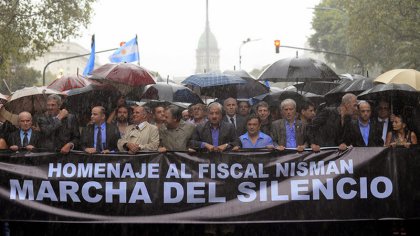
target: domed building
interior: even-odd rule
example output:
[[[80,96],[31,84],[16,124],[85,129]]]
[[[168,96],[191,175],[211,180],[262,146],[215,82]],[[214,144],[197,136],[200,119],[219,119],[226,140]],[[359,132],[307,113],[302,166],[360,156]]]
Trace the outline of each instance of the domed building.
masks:
[[[195,73],[218,72],[220,71],[219,66],[219,50],[216,38],[210,29],[208,17],[208,0],[206,0],[206,27],[204,33],[200,37],[197,49],[196,50],[196,68]]]

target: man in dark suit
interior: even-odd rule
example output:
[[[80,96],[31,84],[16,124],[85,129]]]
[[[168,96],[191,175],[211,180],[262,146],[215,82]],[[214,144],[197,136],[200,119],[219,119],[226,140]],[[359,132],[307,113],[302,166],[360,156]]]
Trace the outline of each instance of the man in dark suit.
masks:
[[[69,151],[78,146],[80,137],[78,121],[74,115],[69,113],[66,109],[60,109],[62,102],[60,96],[54,94],[47,97],[47,112],[43,115],[38,118],[38,124],[42,135],[42,139],[40,143],[42,147],[52,151],[56,151],[57,150],[64,154],[70,153]]]
[[[237,115],[237,111],[238,107],[236,99],[230,97],[225,100],[224,99],[223,107],[225,114],[224,118],[223,116],[223,121],[230,123],[235,127],[237,136],[239,137],[240,136],[246,132],[246,120],[244,117]]]
[[[17,151],[21,148],[31,151],[38,146],[40,138],[40,133],[32,129],[32,115],[28,112],[21,112],[18,117],[19,123],[19,130],[16,131],[10,134],[8,138],[7,143],[12,151]]]
[[[105,109],[101,106],[97,106],[92,109],[91,114],[91,118],[92,124],[90,124],[83,130],[81,138],[81,149],[86,152],[91,154],[96,153],[107,153],[118,150],[117,145],[118,139],[120,138],[120,134],[118,128],[113,124],[106,123]]]
[[[344,141],[347,145],[351,145],[357,147],[368,147],[383,146],[384,144],[382,137],[382,126],[376,122],[370,119],[372,114],[371,107],[369,103],[365,101],[361,101],[358,105],[359,113],[359,118],[347,124],[344,129]]]
[[[392,130],[392,122],[390,118],[391,116],[390,104],[386,101],[382,100],[380,101],[379,102],[377,108],[376,106],[377,112],[377,120],[380,124],[382,129],[381,134],[383,141],[385,144],[387,133]]]
[[[296,114],[296,102],[291,99],[286,99],[281,102],[280,107],[282,118],[273,122],[272,127],[271,133],[275,147],[280,151],[282,151],[286,148],[296,148],[299,152],[303,151],[306,145],[305,142],[305,133],[304,135],[305,128],[301,120],[298,120]]]
[[[320,147],[324,147],[339,146],[339,150],[345,150],[347,147],[343,141],[343,135],[344,127],[347,122],[351,122],[352,116],[357,110],[357,98],[354,94],[348,93],[343,96],[341,103],[339,107],[325,108],[322,111],[318,112],[310,125],[309,130],[309,136],[311,147],[314,152],[320,152]]]
[[[222,104],[216,103],[211,103],[208,107],[208,120],[206,123],[198,125],[195,130],[192,136],[191,145],[192,148],[205,148],[210,151],[224,151],[227,149],[231,149],[235,150],[239,149],[239,140],[236,134],[236,130],[232,124],[222,121]]]

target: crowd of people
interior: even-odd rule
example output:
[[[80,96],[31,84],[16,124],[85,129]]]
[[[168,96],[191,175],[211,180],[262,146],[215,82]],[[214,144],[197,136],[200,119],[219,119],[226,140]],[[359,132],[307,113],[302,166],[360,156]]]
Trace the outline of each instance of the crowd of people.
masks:
[[[366,101],[358,101],[354,94],[345,94],[338,106],[319,108],[309,101],[297,105],[293,99],[284,99],[273,114],[271,106],[263,101],[251,106],[248,101],[238,101],[234,98],[227,98],[222,103],[214,102],[207,105],[199,103],[192,104],[187,110],[175,105],[139,106],[127,106],[124,99],[119,99],[116,109],[108,111],[102,106],[92,106],[90,121],[86,124],[80,124],[77,114],[72,114],[66,109],[61,107],[63,99],[57,95],[50,95],[46,101],[47,112],[33,117],[31,113],[24,111],[18,115],[18,128],[3,119],[0,125],[0,149],[34,151],[39,150],[60,152],[64,154],[77,150],[92,154],[97,153],[126,152],[133,154],[143,151],[190,151],[204,150],[219,152],[246,149],[269,149],[281,151],[291,149],[300,152],[306,149],[318,152],[324,147],[346,150],[349,146],[364,147],[408,147],[417,144],[417,134],[401,114],[392,114],[390,105],[385,99],[372,104]]]

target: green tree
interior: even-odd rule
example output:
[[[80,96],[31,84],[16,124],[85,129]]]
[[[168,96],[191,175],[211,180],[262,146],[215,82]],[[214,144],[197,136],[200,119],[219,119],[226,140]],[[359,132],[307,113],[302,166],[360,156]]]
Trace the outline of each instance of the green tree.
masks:
[[[361,58],[367,67],[379,66],[385,71],[395,68],[413,68],[419,70],[420,64],[418,55],[420,55],[420,2],[416,0],[359,0],[355,1],[341,0],[324,0],[316,7],[312,25],[315,32],[310,38],[309,42],[311,46],[318,49],[351,54]],[[343,68],[351,72],[357,62],[349,58],[345,58],[331,55],[326,55],[326,59],[330,62],[335,63],[338,68]]]
[[[7,1],[0,1],[0,77],[10,77],[11,69],[26,63],[37,56],[41,56],[50,47],[56,43],[61,42],[70,36],[77,36],[81,26],[86,27],[90,22],[91,15],[93,11],[91,7],[95,0],[80,0],[76,1],[58,0],[40,0],[36,1],[30,0],[11,0]]]

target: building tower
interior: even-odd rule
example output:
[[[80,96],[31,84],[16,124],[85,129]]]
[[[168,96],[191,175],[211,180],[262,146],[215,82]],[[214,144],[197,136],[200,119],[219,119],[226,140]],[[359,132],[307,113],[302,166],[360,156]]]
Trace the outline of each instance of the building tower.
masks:
[[[196,50],[196,68],[195,73],[202,73],[220,71],[219,66],[219,51],[216,39],[214,35],[210,30],[209,22],[208,5],[208,0],[206,0],[206,23],[205,30],[200,37],[197,49]]]

